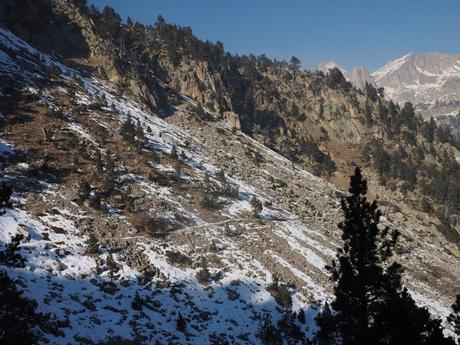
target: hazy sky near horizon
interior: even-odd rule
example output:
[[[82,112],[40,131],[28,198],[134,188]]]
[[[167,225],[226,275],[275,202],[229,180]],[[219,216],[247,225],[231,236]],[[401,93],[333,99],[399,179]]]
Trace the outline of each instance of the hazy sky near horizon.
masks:
[[[101,8],[106,5],[113,6],[124,20],[129,16],[133,19],[144,24],[153,24],[160,13],[168,22],[191,27],[195,35],[204,40],[222,41],[226,50],[240,54],[265,54],[272,58],[282,58],[289,59],[293,55],[298,57],[306,68],[313,68],[320,62],[333,60],[346,69],[350,70],[355,66],[363,66],[372,71],[382,66],[390,60],[400,57],[409,52],[442,52],[456,54],[460,53],[460,0],[283,0],[234,0],[228,1],[216,0],[87,0]]]

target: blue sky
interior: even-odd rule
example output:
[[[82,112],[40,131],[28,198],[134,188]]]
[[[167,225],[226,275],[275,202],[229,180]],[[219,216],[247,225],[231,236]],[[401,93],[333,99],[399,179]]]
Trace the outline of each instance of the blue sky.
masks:
[[[288,59],[293,55],[297,56],[306,68],[311,68],[320,62],[333,60],[345,68],[350,69],[355,66],[363,66],[372,71],[389,61],[411,52],[415,53],[433,51],[459,54],[460,50],[459,40],[460,34],[460,0],[283,0],[93,0],[87,0],[91,4],[95,4],[99,7],[109,5],[115,8],[125,20],[127,16],[144,24],[152,24],[160,13],[169,22],[192,27],[194,33],[201,39],[214,41],[219,40],[223,42],[226,49],[233,53],[246,54],[250,53],[257,54],[265,53],[269,57],[284,58]]]

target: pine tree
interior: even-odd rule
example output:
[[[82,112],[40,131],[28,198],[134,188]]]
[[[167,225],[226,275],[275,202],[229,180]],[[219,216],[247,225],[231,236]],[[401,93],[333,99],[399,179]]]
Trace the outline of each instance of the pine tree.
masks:
[[[103,171],[103,164],[101,154],[99,150],[96,153],[95,160],[95,164],[98,172],[100,175]]]
[[[349,189],[350,195],[342,200],[341,207],[344,214],[344,221],[340,223],[339,227],[342,231],[343,248],[338,251],[337,260],[333,262],[331,269],[333,279],[336,283],[335,290],[335,299],[332,306],[337,313],[334,317],[338,334],[342,341],[343,345],[357,345],[376,344],[376,339],[370,327],[370,321],[373,317],[374,301],[378,299],[384,272],[381,265],[389,256],[398,236],[398,232],[393,232],[391,238],[388,238],[389,229],[380,230],[378,226],[382,213],[378,210],[376,202],[369,202],[365,196],[367,192],[367,181],[364,180],[360,169],[356,168],[351,180]]]
[[[115,160],[111,152],[109,151],[108,150],[106,154],[105,165],[105,172],[108,177],[112,179],[115,177],[115,166],[116,168]]]
[[[293,69],[297,71],[298,70],[300,69],[301,65],[301,60],[294,56],[292,56],[290,60],[290,65]]]
[[[213,186],[211,182],[208,174],[206,174],[204,178],[203,187],[202,193],[201,204],[202,207],[207,209],[218,208],[219,204],[217,195],[215,187]]]
[[[142,310],[142,307],[143,301],[138,292],[136,291],[135,295],[131,304],[132,308],[135,310]]]
[[[184,333],[185,333],[186,329],[186,320],[179,311],[178,318],[176,320],[176,329],[181,332]]]
[[[0,208],[11,208],[11,201],[10,201],[12,193],[12,187],[3,183],[0,187]]]
[[[91,187],[87,180],[83,180],[79,183],[78,188],[78,195],[80,202],[84,202],[86,200],[90,197],[91,189]]]
[[[262,212],[263,208],[262,202],[254,195],[251,200],[251,204],[254,216],[257,217],[259,217],[261,212]]]
[[[99,247],[98,242],[96,236],[92,233],[90,233],[87,241],[86,242],[87,248],[87,252],[90,254],[96,254],[98,251]]]
[[[115,273],[119,269],[118,265],[115,261],[112,255],[113,254],[109,254],[106,261],[107,268],[112,272]]]
[[[135,134],[138,144],[141,149],[144,144],[145,144],[147,140],[141,124],[139,120],[138,118],[135,131]]]
[[[239,189],[238,185],[230,183],[230,182],[226,177],[225,173],[223,169],[220,169],[218,173],[217,172],[217,177],[221,186],[221,193],[229,197],[235,198],[237,197],[239,193]]]
[[[449,322],[452,326],[457,337],[460,338],[460,294],[456,296],[456,300],[454,304],[452,306],[452,313],[449,315],[448,320]]]
[[[297,315],[298,320],[301,324],[305,324],[306,320],[305,313],[303,309],[300,309]]]
[[[261,325],[258,333],[258,337],[261,339],[263,344],[268,345],[278,345],[283,344],[283,339],[282,341],[281,335],[279,331],[272,323],[270,315],[271,314],[265,313],[263,317],[263,321]]]
[[[318,314],[315,319],[319,329],[315,336],[315,344],[320,345],[329,345],[336,344],[335,337],[335,333],[336,329],[333,315],[328,303],[325,303],[324,307]]]
[[[401,279],[401,266],[397,264],[393,264],[387,271],[383,296],[377,306],[377,311],[374,318],[374,334],[378,340],[375,344],[396,345],[402,344],[409,345],[429,345],[433,344],[444,345],[452,344],[450,339],[444,338],[440,324],[440,320],[432,319],[430,314],[426,308],[417,306],[407,289],[402,286]]]
[[[58,329],[52,320],[50,314],[44,314],[36,312],[37,303],[24,297],[17,289],[15,282],[9,277],[7,273],[2,270],[0,272],[0,344],[11,345],[23,344],[25,345],[38,343],[39,338],[37,332],[37,326],[51,333],[57,334]],[[17,251],[20,242],[23,238],[22,234],[12,238],[11,242],[4,251],[0,252],[0,264],[12,267],[24,267],[25,260]]]
[[[173,159],[178,159],[178,155],[176,146],[174,145],[173,145],[171,150],[170,157]]]
[[[25,267],[25,260],[19,252],[18,253],[20,243],[25,237],[21,234],[17,234],[11,238],[11,240],[6,247],[0,254],[0,264],[12,267]]]
[[[181,172],[182,168],[181,163],[180,161],[177,161],[174,168],[175,170],[175,176],[174,176],[177,181],[180,181],[181,177]]]
[[[136,127],[134,124],[130,115],[128,115],[126,120],[122,125],[120,129],[120,133],[127,142],[131,144],[135,144],[136,142]]]
[[[206,259],[203,257],[201,261],[200,266],[201,269],[196,273],[196,277],[198,281],[202,284],[206,284],[210,282],[209,281],[211,277],[211,275],[208,269],[208,267]]]
[[[363,345],[367,344],[384,345],[453,345],[453,340],[444,337],[440,320],[433,319],[426,308],[418,307],[407,290],[402,284],[402,266],[395,262],[387,263],[394,249],[399,233],[386,228],[382,229],[378,227],[381,215],[375,201],[371,203],[366,199],[367,183],[363,178],[360,169],[356,168],[355,173],[351,178],[349,196],[342,200],[342,209],[345,220],[338,225],[342,231],[343,247],[338,250],[337,259],[330,268],[335,285],[335,299],[332,305],[336,313],[332,314],[325,309],[317,318],[317,323],[321,328],[316,337],[317,344]]]
[[[41,322],[43,315],[36,313],[37,303],[21,296],[14,282],[8,276],[6,272],[0,271],[0,343],[5,345],[22,344],[26,345],[31,344],[36,344],[38,339],[33,327]]]
[[[217,174],[217,177],[219,181],[222,185],[224,185],[228,182],[227,181],[224,170],[222,169],[221,168]]]

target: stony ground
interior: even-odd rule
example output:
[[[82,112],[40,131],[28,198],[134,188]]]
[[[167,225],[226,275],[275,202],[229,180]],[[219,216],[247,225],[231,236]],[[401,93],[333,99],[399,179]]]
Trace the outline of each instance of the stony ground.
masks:
[[[333,258],[340,239],[337,224],[341,220],[339,199],[345,192],[312,175],[254,140],[218,121],[203,121],[194,114],[194,102],[185,97],[178,102],[175,113],[164,121],[105,81],[61,65],[2,30],[0,34],[0,66],[3,134],[1,140],[3,178],[15,184],[15,207],[0,217],[1,242],[4,246],[20,228],[30,235],[19,248],[28,261],[25,268],[6,268],[19,279],[26,294],[38,301],[40,311],[54,313],[56,318],[69,321],[63,335],[44,335],[50,343],[89,343],[117,336],[148,343],[189,344],[260,343],[256,336],[262,315],[268,311],[276,322],[286,310],[268,290],[274,274],[287,286],[293,299],[291,309],[296,312],[303,308],[307,315],[307,324],[297,324],[308,337],[316,331],[313,320],[318,304],[330,297],[331,287],[325,267]],[[460,260],[444,249],[439,241],[431,236],[429,219],[409,216],[410,207],[384,193],[387,223],[403,232],[398,258],[406,268],[406,283],[418,301],[445,318],[460,281]],[[120,126],[130,116],[146,135],[141,149],[129,143],[120,134]],[[202,199],[208,183],[216,189],[218,205],[214,208],[204,207]],[[232,196],[225,195],[218,171],[224,171],[227,182],[239,190]],[[254,196],[262,201],[263,209],[259,216],[254,216],[250,201]],[[85,201],[79,198],[81,180],[87,181],[91,192]],[[187,319],[187,331],[181,332],[175,328],[179,313]],[[92,252],[88,243],[89,236],[94,236],[98,249]],[[137,292],[141,307],[132,306]]]

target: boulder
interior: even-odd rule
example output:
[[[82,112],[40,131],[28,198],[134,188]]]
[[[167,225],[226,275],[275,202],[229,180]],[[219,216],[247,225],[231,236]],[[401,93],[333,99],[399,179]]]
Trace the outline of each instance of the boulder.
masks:
[[[19,225],[17,227],[17,231],[25,238],[23,239],[28,239],[30,235],[28,231],[23,227]]]
[[[64,197],[66,201],[70,202],[74,201],[78,201],[79,200],[79,196],[77,191],[75,190],[69,190],[64,193]]]
[[[237,114],[232,111],[227,111],[223,113],[222,117],[223,121],[227,124],[232,128],[235,128],[239,130],[241,129],[241,125],[240,120],[238,114]]]

